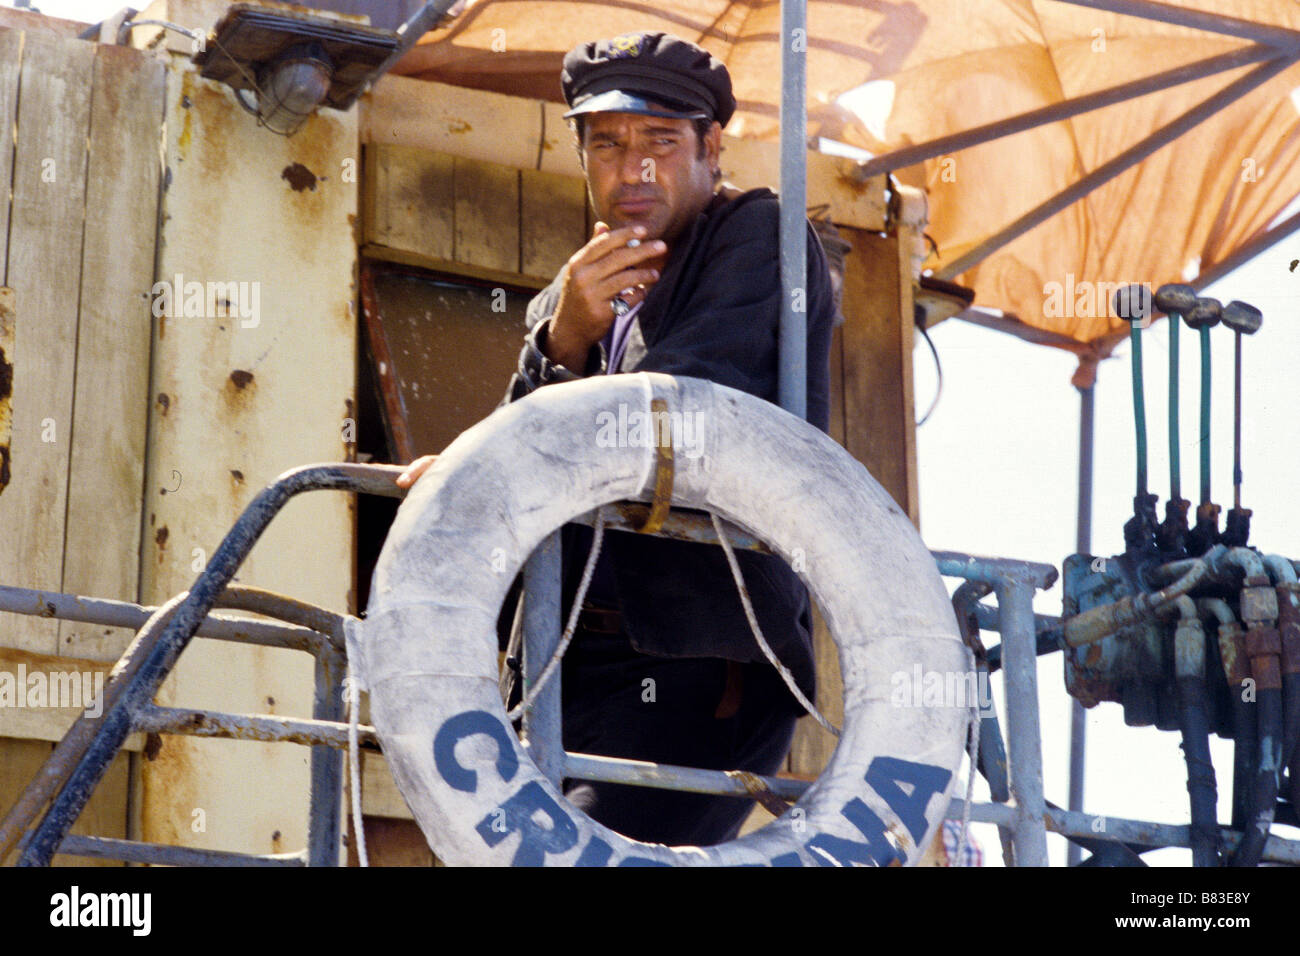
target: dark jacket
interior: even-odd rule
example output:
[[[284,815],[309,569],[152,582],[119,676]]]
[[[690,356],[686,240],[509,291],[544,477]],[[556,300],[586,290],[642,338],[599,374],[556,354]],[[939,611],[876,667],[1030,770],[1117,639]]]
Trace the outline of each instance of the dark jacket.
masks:
[[[619,371],[651,371],[709,379],[777,403],[779,318],[782,294],[779,263],[778,201],[770,190],[757,188],[728,202],[719,194],[673,247],[658,282],[649,290],[637,315]],[[631,642],[643,653],[671,657],[717,657],[743,662],[764,660],[754,639],[722,550],[717,547],[621,533],[607,534],[597,577],[611,585]],[[810,698],[814,689],[811,619],[806,591],[794,572],[778,557],[739,550],[737,556],[764,636]],[[807,227],[808,420],[825,432],[829,416],[829,349],[835,308],[824,254],[814,229]],[[602,345],[593,346],[581,375],[549,361],[542,350],[559,295],[561,275],[528,304],[529,331],[505,399],[512,402],[543,385],[606,372],[607,357]],[[590,545],[590,528],[571,526],[565,529],[565,605],[569,604]]]

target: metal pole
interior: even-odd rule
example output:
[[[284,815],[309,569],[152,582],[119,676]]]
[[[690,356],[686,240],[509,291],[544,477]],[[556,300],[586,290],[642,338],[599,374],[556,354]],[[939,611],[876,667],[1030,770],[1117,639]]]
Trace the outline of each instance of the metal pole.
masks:
[[[1222,72],[1274,58],[1279,54],[1276,48],[1265,44],[1257,44],[1181,66],[1148,77],[1067,100],[991,123],[896,150],[868,159],[854,168],[853,177],[860,180],[973,146],[1088,112]]]
[[[1241,510],[1241,488],[1242,480],[1241,457],[1241,405],[1242,383],[1242,333],[1238,330],[1234,330],[1234,442],[1233,463],[1234,509]]]
[[[806,177],[806,98],[805,53],[807,44],[805,0],[781,0],[782,30],[780,128],[781,173],[780,192],[780,260],[783,295],[779,339],[779,402],[782,408],[800,418],[806,418],[807,380],[807,335],[806,330],[807,270]]]
[[[523,693],[527,696],[561,639],[561,535],[558,530],[548,535],[531,555],[524,569],[524,630]],[[562,739],[561,698],[561,673],[556,673],[549,680],[538,697],[522,713],[524,745],[541,772],[558,787],[563,777],[565,755]]]
[[[343,820],[342,783],[343,756],[342,751],[316,744],[311,750],[310,761],[311,790],[307,846],[307,862],[309,866],[340,866],[342,818]],[[315,692],[312,717],[320,721],[339,722],[343,721],[343,699],[342,682],[346,667],[345,654],[332,650],[318,655],[315,661]]]
[[[1253,21],[1146,0],[1060,0],[1067,3],[1155,21],[1163,22],[1256,41],[1280,47],[1293,47],[1300,43],[1300,32]]]
[[[1143,378],[1142,374],[1143,368],[1141,344],[1141,330],[1138,322],[1130,321],[1130,334],[1132,373],[1132,384],[1136,441],[1136,496],[1145,497],[1148,492],[1147,467],[1148,461]]]
[[[1044,814],[1046,807],[1043,793],[1041,737],[1036,672],[1037,661],[1032,601],[1034,593],[1033,585],[1015,581],[1002,581],[996,588],[1002,632],[1005,705],[1012,794],[1016,804],[1013,840],[1016,866],[1046,866],[1048,862]]]
[[[435,28],[438,22],[455,4],[456,0],[430,0],[397,29],[396,33],[398,44],[386,59],[371,71],[363,83],[359,84],[353,94],[340,104],[339,109],[346,109],[413,48],[426,33]]]
[[[1165,824],[1114,817],[1099,818],[1091,814],[1077,814],[1049,806],[1044,811],[1047,830],[1064,835],[1084,837],[1091,840],[1121,843],[1151,848],[1170,847],[1190,847],[1188,825]],[[971,803],[970,816],[971,822],[992,823],[1000,826],[1015,825],[1016,808],[1000,804]],[[1272,835],[1268,838],[1264,859],[1273,862],[1295,864],[1300,863],[1300,842]],[[1230,852],[1242,841],[1240,833],[1221,826],[1218,830],[1224,851]],[[964,800],[954,797],[949,806],[946,819],[961,819],[964,808]],[[1105,825],[1101,833],[1095,829],[1099,820]]]
[[[1095,385],[1080,389],[1080,419],[1076,541],[1076,552],[1087,555],[1091,549],[1094,420]],[[1068,793],[1068,808],[1070,812],[1081,814],[1083,807],[1086,759],[1086,713],[1079,701],[1072,699]],[[1067,854],[1067,865],[1076,866],[1082,861],[1082,848],[1070,842]]]
[[[1273,77],[1295,62],[1298,56],[1291,54],[1262,64],[1101,166],[1058,194],[1027,213],[935,273],[937,278],[951,280],[1052,216],[1117,176]]]
[[[1290,235],[1300,228],[1300,213],[1297,213],[1243,245],[1222,261],[1205,270],[1190,283],[1198,292],[1200,291]]]

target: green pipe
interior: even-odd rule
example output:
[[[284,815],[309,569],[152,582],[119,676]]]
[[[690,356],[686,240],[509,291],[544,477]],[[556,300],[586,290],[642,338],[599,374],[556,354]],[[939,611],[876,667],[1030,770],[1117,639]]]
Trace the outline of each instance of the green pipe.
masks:
[[[1147,495],[1147,448],[1140,329],[1138,323],[1132,322],[1130,326],[1130,336],[1132,351],[1132,369],[1134,412],[1137,448],[1137,495],[1142,496]]]
[[[1211,372],[1209,326],[1204,326],[1199,329],[1201,362],[1201,418],[1200,441],[1200,469],[1201,503],[1209,503],[1211,499],[1210,470],[1210,416]]]

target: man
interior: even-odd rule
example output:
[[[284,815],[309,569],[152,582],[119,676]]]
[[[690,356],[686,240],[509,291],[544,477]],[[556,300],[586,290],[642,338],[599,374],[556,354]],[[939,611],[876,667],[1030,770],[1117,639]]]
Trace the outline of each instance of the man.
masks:
[[[736,108],[726,67],[700,47],[670,35],[646,32],[580,45],[565,57],[562,81],[597,222],[591,238],[528,307],[529,332],[505,401],[514,401],[545,385],[615,372],[652,371],[710,379],[777,403],[777,342],[781,301],[777,200],[771,192],[720,186],[720,132]],[[774,773],[780,768],[802,710],[757,646],[721,548],[611,532],[606,540],[561,673],[565,749],[703,768]],[[751,807],[750,801],[602,783],[566,781],[566,797],[598,821],[632,838],[671,845],[720,843],[734,837]],[[815,693],[807,592],[780,558],[741,551],[738,558],[763,634],[809,698]],[[808,419],[824,431],[828,424],[828,355],[834,305],[824,254],[812,227],[807,228]],[[565,619],[592,541],[590,529],[564,528]]]

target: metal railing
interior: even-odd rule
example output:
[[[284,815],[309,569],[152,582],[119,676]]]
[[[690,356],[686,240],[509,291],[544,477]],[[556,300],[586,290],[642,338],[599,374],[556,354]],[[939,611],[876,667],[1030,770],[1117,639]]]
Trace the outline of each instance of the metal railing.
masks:
[[[342,799],[342,750],[346,748],[348,725],[342,722],[342,688],[345,668],[344,616],[262,590],[228,586],[236,570],[275,514],[297,493],[325,488],[398,497],[405,493],[393,483],[399,466],[337,464],[308,466],[290,471],[262,491],[239,518],[191,589],[158,608],[58,593],[0,586],[0,610],[139,629],[104,690],[101,717],[81,716],[0,824],[0,859],[18,844],[20,865],[48,865],[55,853],[170,865],[328,866],[339,863]],[[258,855],[69,835],[70,828],[128,735],[135,732],[293,743],[312,746],[310,811],[307,848],[295,854]],[[987,657],[1005,672],[1009,788],[1001,802],[971,804],[970,820],[998,825],[1011,863],[1021,866],[1047,865],[1047,832],[1069,837],[1097,853],[1108,845],[1130,855],[1154,847],[1190,847],[1189,827],[1083,814],[1054,807],[1044,798],[1036,664],[1038,655],[1058,648],[1059,619],[1033,613],[1033,594],[1052,585],[1058,574],[1052,565],[932,551],[940,575],[965,579],[996,598],[996,606],[971,601],[971,620],[982,629],[1001,631],[1003,640]],[[299,650],[315,656],[315,695],[311,719],[159,707],[152,698],[194,635],[216,639]],[[753,797],[756,785],[783,801],[796,801],[811,785],[809,781],[676,766],[566,752],[561,741],[560,679],[551,679],[524,709],[521,740],[543,773],[558,785],[565,778],[622,783],[691,792]],[[525,696],[560,638],[560,535],[556,530],[534,552],[525,566],[524,647]],[[718,544],[711,521],[696,513],[674,511],[657,534],[668,538]],[[606,508],[606,528],[635,534],[647,506],[625,501]],[[1263,860],[1300,864],[1300,842],[1269,837]],[[760,539],[730,524],[726,530],[734,547],[767,552]],[[240,609],[280,619],[281,624],[210,614],[215,607]],[[373,727],[359,727],[360,745],[379,750]],[[961,819],[965,801],[953,798],[946,816]],[[1223,828],[1223,845],[1232,847],[1241,835]],[[590,525],[594,512],[574,520]]]
[[[101,716],[81,715],[0,824],[0,860],[18,844],[20,866],[49,865],[56,852],[144,862],[219,865],[336,865],[340,854],[342,758],[339,751],[347,745],[347,725],[342,722],[342,682],[347,663],[343,632],[345,616],[261,590],[229,587],[232,577],[269,523],[291,498],[305,491],[332,489],[399,497],[404,493],[393,483],[400,466],[325,464],[292,469],[260,492],[236,522],[190,589],[157,608],[18,588],[0,588],[0,610],[136,627],[140,630],[104,687]],[[307,847],[299,854],[262,856],[67,835],[128,735],[140,731],[311,744],[311,790]],[[315,690],[311,720],[157,707],[152,700],[195,633],[212,638],[308,651],[315,657]],[[243,609],[286,620],[288,625],[208,617],[215,606]],[[364,739],[373,741],[373,732],[367,728]],[[44,807],[39,823],[28,829]]]

